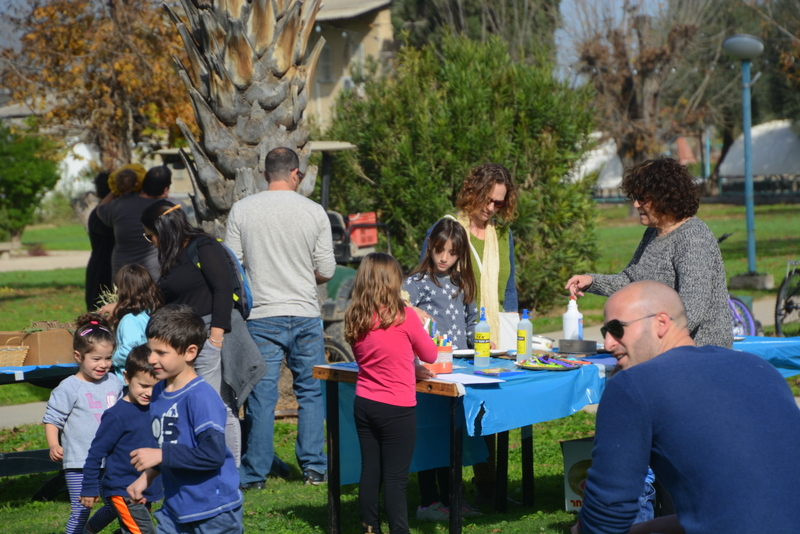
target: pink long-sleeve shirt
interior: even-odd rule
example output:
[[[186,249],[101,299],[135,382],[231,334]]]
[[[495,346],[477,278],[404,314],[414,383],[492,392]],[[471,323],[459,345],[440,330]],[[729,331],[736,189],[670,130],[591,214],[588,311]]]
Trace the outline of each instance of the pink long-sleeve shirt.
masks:
[[[394,325],[386,329],[373,329],[359,339],[353,346],[354,355],[359,367],[358,377],[355,391],[356,395],[374,401],[397,406],[408,407],[416,405],[415,353],[423,362],[434,363],[437,357],[437,349],[412,307],[405,307],[406,316],[403,323]]]

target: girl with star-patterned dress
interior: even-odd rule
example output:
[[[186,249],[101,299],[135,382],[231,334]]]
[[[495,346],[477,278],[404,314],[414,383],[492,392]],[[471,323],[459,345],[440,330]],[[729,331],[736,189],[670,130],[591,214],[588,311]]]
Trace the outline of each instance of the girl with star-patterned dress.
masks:
[[[403,286],[403,296],[410,305],[418,308],[431,317],[436,323],[436,330],[439,335],[447,335],[452,342],[453,350],[473,348],[474,330],[478,315],[475,302],[476,286],[469,249],[469,240],[463,227],[454,220],[445,217],[436,223],[431,232],[425,256],[421,262],[408,276]]]
[[[424,259],[409,275],[403,285],[403,297],[410,305],[420,309],[435,321],[437,334],[447,335],[452,342],[453,350],[473,348],[475,327],[478,316],[475,300],[476,284],[472,268],[468,237],[463,227],[454,219],[444,218],[436,223],[430,234]],[[443,521],[449,519],[448,498],[449,492],[448,467],[419,471],[418,475],[421,497],[421,503],[417,510],[417,518]],[[476,515],[477,511],[465,505],[461,515]]]

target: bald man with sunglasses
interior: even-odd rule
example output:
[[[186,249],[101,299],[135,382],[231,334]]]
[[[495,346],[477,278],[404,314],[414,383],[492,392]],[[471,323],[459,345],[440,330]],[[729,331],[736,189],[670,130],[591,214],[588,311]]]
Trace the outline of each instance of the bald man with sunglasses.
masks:
[[[755,355],[714,346],[696,347],[688,331],[686,313],[678,293],[660,282],[642,281],[628,285],[611,296],[605,305],[604,344],[617,360],[620,371],[608,380],[598,411],[592,465],[587,476],[583,507],[572,533],[770,533],[797,532],[800,521],[800,463],[800,411],[785,380],[769,363]],[[633,525],[643,481],[649,465],[672,498],[677,514]]]

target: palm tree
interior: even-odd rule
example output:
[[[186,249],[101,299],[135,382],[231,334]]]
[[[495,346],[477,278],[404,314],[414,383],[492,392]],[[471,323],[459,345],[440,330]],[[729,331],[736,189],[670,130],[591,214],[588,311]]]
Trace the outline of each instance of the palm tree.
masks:
[[[300,158],[302,171],[306,168],[309,154],[308,133],[302,116],[308,101],[308,84],[325,41],[321,37],[307,58],[306,47],[320,7],[320,0],[216,0],[180,0],[188,22],[184,22],[166,3],[165,8],[178,29],[188,56],[188,67],[175,57],[179,74],[189,93],[195,116],[201,135],[198,141],[183,120],[176,121],[192,149],[193,162],[181,151],[195,190],[192,198],[198,219],[206,230],[219,236],[223,235],[227,215],[234,202],[267,187],[263,177],[264,156],[273,148],[284,146],[294,149]]]

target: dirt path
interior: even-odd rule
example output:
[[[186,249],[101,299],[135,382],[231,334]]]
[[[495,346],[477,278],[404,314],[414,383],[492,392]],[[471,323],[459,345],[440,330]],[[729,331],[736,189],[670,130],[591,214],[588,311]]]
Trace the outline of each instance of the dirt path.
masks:
[[[86,267],[90,256],[90,251],[57,251],[48,251],[46,256],[13,255],[9,257],[4,257],[0,258],[0,272],[25,271],[42,271],[58,269],[75,268],[81,268]]]

